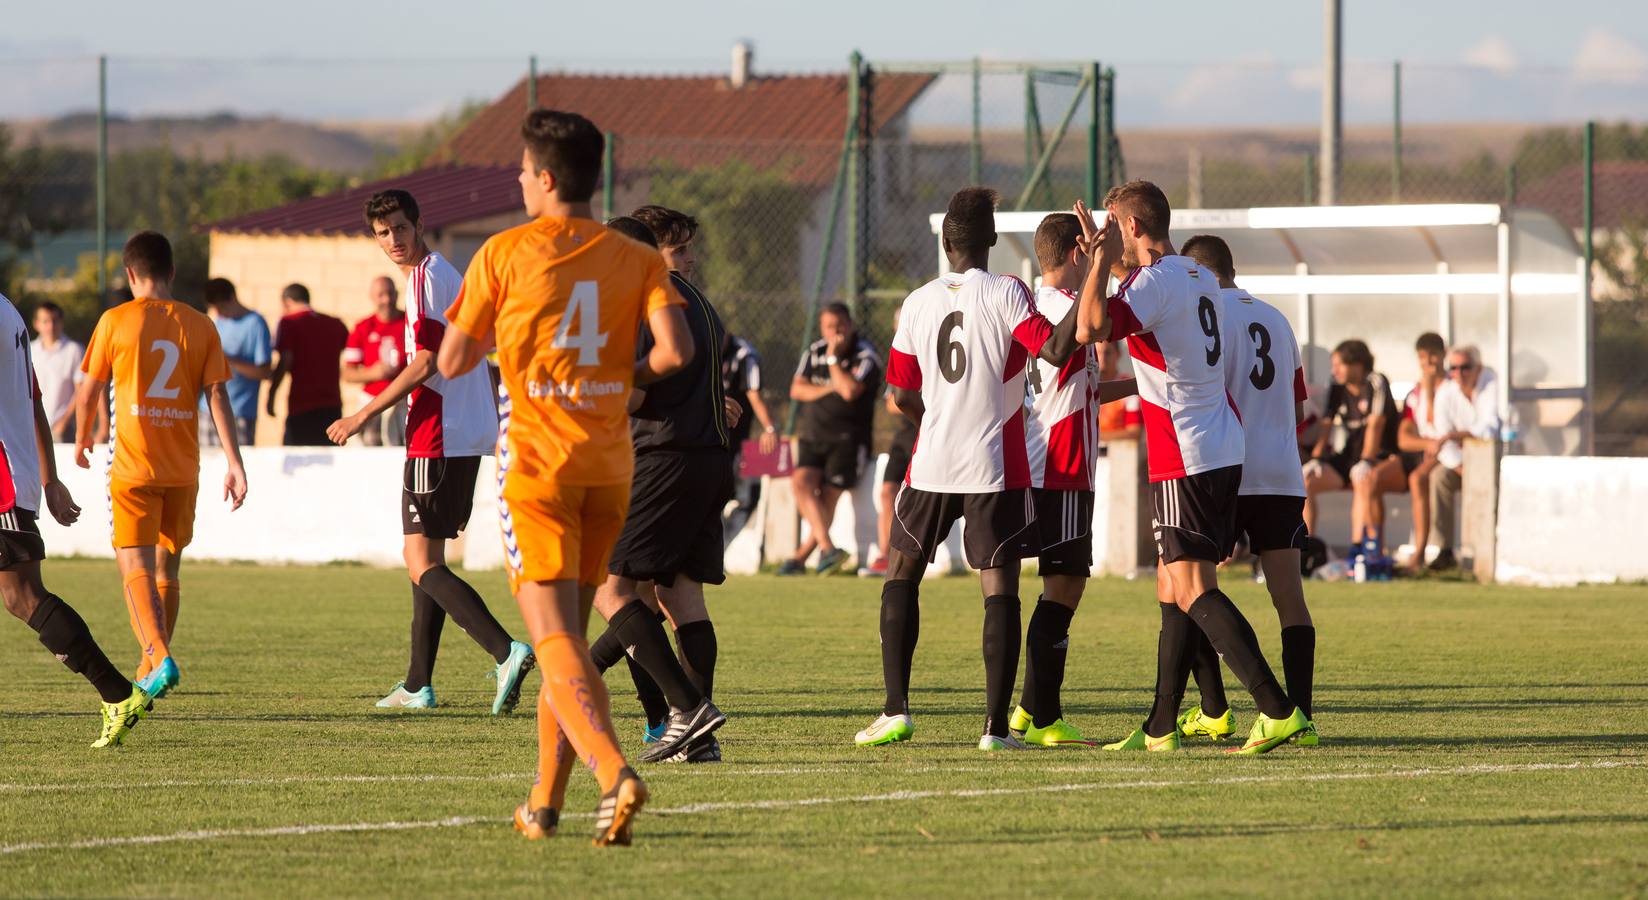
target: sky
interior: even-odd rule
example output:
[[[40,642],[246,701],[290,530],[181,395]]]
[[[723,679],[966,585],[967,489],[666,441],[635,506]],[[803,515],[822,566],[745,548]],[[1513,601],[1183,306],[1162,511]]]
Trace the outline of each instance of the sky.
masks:
[[[699,7],[661,0],[430,3],[405,0],[395,5],[297,0],[252,5],[216,0],[169,0],[165,3],[0,1],[0,120],[96,108],[96,54],[109,54],[110,108],[124,114],[270,113],[307,119],[427,119],[471,99],[493,99],[524,74],[528,55],[537,54],[541,71],[724,71],[734,42],[753,41],[756,73],[841,70],[854,48],[873,60],[1100,60],[1118,70],[1118,120],[1123,127],[1207,124],[1311,124],[1319,117],[1322,4],[1319,0],[1184,0],[1167,5],[1174,15],[1138,15],[1134,4],[1045,0],[1039,3],[849,0],[804,4],[781,0],[711,0]],[[1390,117],[1393,60],[1404,63],[1404,116],[1411,121],[1567,121],[1648,116],[1648,1],[1619,0],[1343,0],[1346,120],[1382,122]],[[950,79],[926,101],[929,117],[952,118],[967,107],[965,79]],[[986,106],[1005,109],[1023,83],[1004,77],[987,85]]]

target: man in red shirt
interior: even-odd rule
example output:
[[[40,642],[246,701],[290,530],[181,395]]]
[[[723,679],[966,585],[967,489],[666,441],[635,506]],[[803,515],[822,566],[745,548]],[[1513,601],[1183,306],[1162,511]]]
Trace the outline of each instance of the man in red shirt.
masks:
[[[396,306],[398,295],[394,282],[386,275],[373,280],[370,291],[375,313],[359,321],[350,333],[342,359],[342,377],[345,382],[361,384],[368,403],[383,391],[405,366],[401,346],[404,338],[405,316]],[[364,422],[359,433],[367,446],[401,446],[404,442],[406,405],[398,402],[393,408]]]
[[[309,290],[303,285],[294,283],[282,290],[283,317],[277,326],[275,337],[275,362],[267,404],[268,415],[275,415],[274,398],[283,380],[290,374],[292,383],[288,396],[283,443],[287,446],[325,446],[331,443],[326,434],[326,427],[341,417],[340,358],[350,334],[341,320],[311,310]]]

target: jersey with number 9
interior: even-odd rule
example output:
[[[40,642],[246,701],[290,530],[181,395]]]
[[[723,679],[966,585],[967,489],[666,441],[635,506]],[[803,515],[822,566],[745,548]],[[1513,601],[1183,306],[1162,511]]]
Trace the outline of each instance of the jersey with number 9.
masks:
[[[113,383],[114,395],[111,441],[113,445],[112,478],[130,484],[171,487],[197,484],[199,473],[197,421],[200,394],[206,385],[227,382],[230,373],[217,330],[208,317],[180,302],[138,298],[105,312],[97,324],[81,367],[89,377]]]
[[[450,324],[478,342],[495,341],[503,390],[501,455],[510,485],[533,483],[589,487],[626,483],[634,470],[626,402],[633,384],[635,345],[640,324],[655,310],[684,303],[669,285],[668,272],[659,253],[592,220],[543,218],[492,236],[471,261],[456,301],[446,314]]]

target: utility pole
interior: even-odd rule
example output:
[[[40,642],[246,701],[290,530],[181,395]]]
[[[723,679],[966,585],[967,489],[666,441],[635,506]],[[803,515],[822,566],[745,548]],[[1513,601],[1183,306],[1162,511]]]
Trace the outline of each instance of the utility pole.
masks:
[[[1342,132],[1342,92],[1341,87],[1342,65],[1342,0],[1323,0],[1324,33],[1321,131],[1318,169],[1320,180],[1318,199],[1319,205],[1334,205],[1339,202],[1338,191],[1341,170],[1340,151]]]

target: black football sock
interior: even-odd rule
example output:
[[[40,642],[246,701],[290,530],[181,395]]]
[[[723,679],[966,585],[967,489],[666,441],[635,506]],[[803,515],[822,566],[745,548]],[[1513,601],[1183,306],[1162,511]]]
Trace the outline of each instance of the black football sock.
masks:
[[[909,712],[908,700],[914,649],[918,640],[920,623],[919,582],[899,579],[884,582],[881,601],[880,640],[885,690],[884,713],[888,715],[903,715]]]
[[[414,583],[411,587],[413,610],[411,632],[409,664],[404,684],[406,690],[415,692],[431,684],[433,668],[436,660],[440,640],[447,614],[431,595]]]
[[[678,660],[690,677],[694,679],[704,696],[713,697],[714,672],[718,651],[718,645],[713,623],[707,619],[688,623],[675,630],[675,634],[678,651]]]
[[[1207,636],[1214,648],[1250,693],[1261,713],[1275,719],[1284,718],[1291,714],[1293,706],[1277,681],[1261,651],[1254,631],[1235,605],[1217,588],[1203,594],[1192,604],[1190,612],[1196,623]]]
[[[1068,645],[1068,634],[1074,611],[1067,606],[1040,598],[1026,627],[1024,679],[1020,705],[1031,714],[1035,726],[1043,729],[1062,717],[1061,690],[1064,677]]]
[[[425,571],[418,585],[434,599],[459,626],[500,664],[507,660],[511,650],[512,638],[492,614],[479,594],[467,583],[454,574],[446,565],[440,565]]]
[[[86,623],[74,609],[54,594],[46,594],[27,623],[36,632],[41,643],[72,671],[85,677],[97,691],[104,702],[115,703],[128,699],[132,694],[133,684],[111,662],[93,638]]]
[[[1314,626],[1295,626],[1282,629],[1282,659],[1287,693],[1307,718],[1312,718],[1312,703],[1316,634]]]
[[[1205,715],[1216,718],[1224,715],[1229,708],[1228,701],[1222,676],[1221,661],[1208,638],[1197,628],[1193,636],[1197,646],[1192,664],[1192,672],[1200,693],[1200,708]]]
[[[1162,737],[1177,729],[1177,721],[1195,651],[1195,623],[1175,604],[1158,603],[1162,619],[1158,645],[1158,671],[1152,708],[1144,724],[1145,734],[1152,737]]]
[[[1020,602],[1016,596],[996,595],[985,599],[983,634],[983,654],[986,672],[987,714],[985,733],[999,737],[1007,736],[1013,682],[1017,674],[1021,641]]]
[[[670,705],[659,686],[636,661],[626,655],[624,658],[628,666],[633,683],[636,689],[636,695],[643,708],[649,727],[655,728],[670,717]]]
[[[663,627],[645,604],[638,599],[632,599],[609,619],[609,630],[615,633],[629,655],[659,687],[673,708],[689,711],[702,702],[703,696],[682,668],[672,651]]]
[[[609,626],[589,647],[592,660],[598,671],[604,674],[621,660],[627,657],[622,643],[613,629]]]

